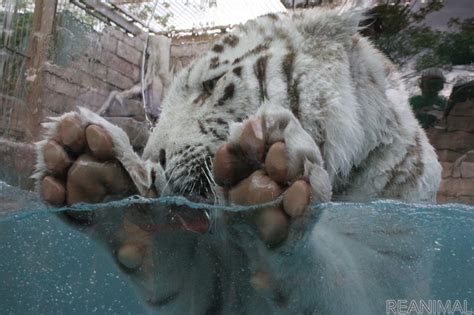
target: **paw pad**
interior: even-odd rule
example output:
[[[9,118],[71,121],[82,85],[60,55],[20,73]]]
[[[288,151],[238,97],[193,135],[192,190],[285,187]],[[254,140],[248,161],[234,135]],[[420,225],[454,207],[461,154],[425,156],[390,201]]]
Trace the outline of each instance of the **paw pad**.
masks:
[[[86,124],[78,113],[65,114],[55,122],[46,124],[50,128],[47,138],[39,144],[39,150],[42,172],[42,178],[38,178],[41,184],[41,193],[44,200],[49,203],[56,206],[68,205],[81,202],[92,203],[102,202],[109,195],[121,195],[125,197],[135,192],[134,185],[127,173],[115,158],[112,139],[109,133],[101,126],[90,122]],[[76,214],[70,213],[71,217]]]
[[[249,119],[231,133],[229,142],[219,148],[214,159],[214,175],[217,183],[222,186],[230,204],[247,205],[253,205],[271,202],[280,197],[282,200],[281,204],[259,210],[251,214],[243,214],[249,223],[256,227],[261,238],[269,248],[278,247],[287,239],[292,221],[304,215],[307,208],[311,201],[312,189],[307,174],[303,174],[304,168],[299,166],[305,165],[311,168],[313,164],[306,164],[308,159],[303,152],[311,152],[312,148],[319,150],[315,143],[310,143],[314,147],[301,149],[293,145],[293,150],[289,150],[287,141],[291,141],[299,135],[292,134],[292,140],[285,138],[285,128],[291,128],[303,134],[305,141],[309,137],[300,125],[296,125],[291,120],[285,121],[279,115],[278,125],[272,119],[272,128],[266,128],[265,120],[260,118]],[[290,172],[291,162],[297,166],[298,172]],[[274,134],[264,134],[269,132]]]

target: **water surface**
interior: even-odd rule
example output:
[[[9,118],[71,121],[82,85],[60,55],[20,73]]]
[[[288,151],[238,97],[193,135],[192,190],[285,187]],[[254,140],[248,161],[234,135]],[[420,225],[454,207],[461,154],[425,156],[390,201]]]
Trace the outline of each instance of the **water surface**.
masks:
[[[87,313],[130,313],[139,314],[147,312],[138,299],[127,279],[118,269],[111,256],[102,247],[82,233],[63,223],[54,213],[59,210],[44,205],[34,193],[28,192],[0,183],[0,313],[82,314]],[[430,276],[421,280],[431,285],[430,299],[466,301],[472,311],[474,304],[474,207],[457,204],[434,205],[420,204],[410,204],[393,201],[374,201],[366,203],[332,203],[313,205],[323,211],[324,219],[317,223],[316,227],[341,236],[350,235],[347,241],[351,248],[353,263],[363,266],[361,274],[374,272],[372,253],[384,251],[393,267],[391,274],[384,275],[382,280],[394,282],[399,281],[400,285],[413,286],[420,285],[404,275],[410,272],[410,255],[424,260],[425,271]],[[136,203],[177,204],[188,203],[182,198],[145,199],[133,198],[109,203],[108,208],[118,208]],[[78,205],[72,210],[97,210],[97,205]],[[203,207],[204,205],[189,203],[191,207]],[[244,211],[250,210],[243,207],[235,210]],[[215,207],[214,212],[225,208]],[[399,257],[403,253],[409,257]]]

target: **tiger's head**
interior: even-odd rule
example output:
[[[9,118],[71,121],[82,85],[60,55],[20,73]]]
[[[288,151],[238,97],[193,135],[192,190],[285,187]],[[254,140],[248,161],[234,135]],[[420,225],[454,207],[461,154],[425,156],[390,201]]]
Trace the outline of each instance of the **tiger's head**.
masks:
[[[336,94],[333,90],[322,93],[327,85],[325,79],[334,77],[337,72],[332,66],[346,63],[345,55],[353,43],[352,36],[356,33],[360,14],[356,12],[341,13],[336,10],[315,9],[303,12],[271,14],[249,21],[218,41],[204,54],[196,59],[176,76],[164,100],[160,119],[147,144],[143,157],[160,163],[166,173],[166,195],[200,196],[210,200],[214,199],[212,168],[212,159],[219,146],[226,141],[233,124],[255,114],[264,100],[291,110],[300,121],[312,117],[300,117],[303,107],[316,106]],[[320,126],[313,127],[314,134],[318,134]]]
[[[176,76],[164,100],[160,118],[151,136],[144,153],[144,158],[159,162],[165,171],[166,183],[165,194],[203,197],[211,201],[215,196],[212,168],[212,159],[219,146],[227,140],[229,128],[233,123],[242,121],[247,117],[255,113],[265,95],[266,82],[271,74],[269,70],[272,55],[277,55],[273,51],[280,48],[270,39],[269,32],[262,24],[251,21],[215,43],[210,50],[198,58]],[[265,22],[271,24],[274,20],[267,17]]]

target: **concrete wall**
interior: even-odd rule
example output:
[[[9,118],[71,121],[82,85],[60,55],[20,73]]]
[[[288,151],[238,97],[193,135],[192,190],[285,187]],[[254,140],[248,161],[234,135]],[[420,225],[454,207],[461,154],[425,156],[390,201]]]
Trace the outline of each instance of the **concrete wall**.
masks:
[[[83,106],[96,111],[103,104],[111,92],[115,90],[124,90],[130,88],[139,81],[142,50],[144,43],[143,37],[132,38],[112,27],[108,27],[101,33],[92,33],[87,36],[89,43],[79,56],[66,65],[59,65],[49,62],[44,65],[43,71],[45,72],[43,117],[60,114],[74,109],[78,106]],[[127,108],[132,108],[133,116],[140,121],[145,118],[138,109],[142,107],[137,100],[126,100]]]
[[[42,104],[40,116],[42,121],[46,121],[49,116],[57,116],[81,106],[97,111],[107,99],[112,91],[125,91],[140,82],[142,57],[145,34],[133,38],[113,27],[108,27],[100,33],[91,32],[82,37],[88,42],[84,45],[77,45],[84,48],[80,52],[74,51],[74,58],[65,58],[68,62],[54,62],[54,56],[41,66],[42,76],[41,88]],[[30,143],[24,143],[15,138],[0,138],[0,180],[28,189],[32,189],[33,184],[29,177],[33,170],[35,159],[34,146]],[[122,107],[119,102],[115,101],[106,115],[106,119],[123,128],[128,134],[135,148],[140,151],[146,143],[149,133],[140,97],[125,100]],[[182,39],[174,40],[170,48],[171,52],[170,59],[172,67],[177,71],[189,64],[195,57],[209,48],[212,38],[202,38],[197,42],[193,39]],[[21,126],[23,117],[19,117],[16,125]],[[37,134],[35,140],[41,139],[41,134]]]
[[[144,45],[144,34],[133,38],[118,30],[113,27],[109,27],[99,34],[89,34],[89,39],[93,44],[76,59],[66,66],[62,66],[49,63],[45,64],[44,69],[46,74],[45,87],[45,97],[44,116],[55,115],[74,109],[78,106],[83,106],[96,111],[104,103],[111,91],[122,91],[130,88],[140,81],[140,69],[142,61],[142,52]],[[196,56],[206,51],[211,43],[204,41],[189,41],[175,40],[171,46],[171,65],[178,71],[189,64]],[[120,109],[113,105],[109,115],[121,117],[132,117],[139,121],[144,121],[144,114],[140,100],[125,100],[125,108]]]
[[[197,41],[193,41],[186,39],[179,39],[173,40],[171,47],[171,63],[174,67],[175,72],[177,72],[188,65],[196,56],[200,55],[210,49],[212,42],[217,38],[213,37],[209,37],[207,38],[201,38]]]

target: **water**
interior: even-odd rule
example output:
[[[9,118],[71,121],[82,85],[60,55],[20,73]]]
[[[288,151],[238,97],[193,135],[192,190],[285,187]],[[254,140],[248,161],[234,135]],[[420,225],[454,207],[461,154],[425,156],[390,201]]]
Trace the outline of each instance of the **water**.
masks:
[[[125,313],[141,314],[147,312],[124,275],[117,267],[110,254],[84,234],[66,225],[52,213],[59,210],[43,205],[34,193],[26,192],[0,182],[0,314],[13,313],[17,314],[36,313],[46,314]],[[422,285],[405,274],[421,272],[410,269],[413,256],[423,261],[422,272],[427,274],[428,278],[421,277],[421,282],[431,284],[431,291],[427,299],[467,301],[470,310],[474,309],[474,207],[456,204],[437,205],[409,204],[392,201],[375,201],[367,203],[331,203],[313,206],[323,210],[323,216],[316,228],[348,244],[351,263],[361,267],[361,275],[377,272],[377,267],[373,267],[375,253],[382,253],[388,264],[393,265],[390,273],[382,275],[385,281],[395,282],[399,285],[408,287]],[[204,207],[179,198],[149,199],[133,198],[107,204],[109,208],[125,207],[133,203],[179,204],[186,203],[193,207]],[[321,250],[326,260],[335,262],[339,257],[333,258],[334,252]],[[98,206],[88,205],[78,205],[71,210],[94,210]],[[237,210],[244,211],[250,210],[243,207]],[[215,211],[223,210],[216,206]]]
[[[339,285],[356,273],[363,288],[371,288],[370,278],[376,278],[384,283],[384,292],[369,291],[365,301],[354,299],[350,292],[344,292],[343,303],[352,304],[351,314],[363,314],[361,304],[380,301],[380,297],[395,299],[404,297],[388,291],[392,288],[410,289],[429,284],[431,290],[426,299],[446,301],[453,300],[467,301],[470,310],[474,310],[474,208],[458,204],[440,205],[409,204],[392,201],[375,201],[366,203],[333,203],[312,205],[324,214],[316,226],[320,260],[326,268],[316,286],[318,292],[307,292],[308,295],[343,294]],[[52,208],[42,203],[36,194],[10,187],[0,181],[0,314],[87,314],[92,313],[137,314],[148,313],[124,273],[119,270],[112,255],[87,235],[65,224],[54,213],[66,210],[77,211],[87,210],[98,211],[103,208],[115,210],[140,205],[186,205],[192,208],[209,208],[209,206],[190,202],[178,197],[154,199],[134,197],[124,200],[93,205],[81,204],[66,208]],[[393,59],[402,63],[402,73],[411,96],[419,94],[420,70],[431,67],[441,67],[447,79],[440,94],[448,98],[455,82],[473,79],[472,55],[464,48],[469,42],[471,0],[422,1],[378,11],[380,20],[415,19],[421,23],[394,23],[381,35],[375,22],[372,36],[376,45]],[[1,104],[2,119],[0,124],[2,136],[13,139],[20,137],[9,114],[12,106],[24,106],[26,81],[32,81],[36,75],[25,71],[35,1],[6,0],[0,3],[0,40],[7,48],[6,58],[0,55],[0,71],[5,79],[0,82],[0,92],[14,101]],[[97,67],[96,63],[109,47],[99,45],[103,39],[117,41],[104,35],[97,36],[104,24],[76,6],[59,1],[56,11],[52,59],[55,66],[68,67],[72,61],[77,61],[82,70],[106,83],[107,78],[100,79],[103,66]],[[88,103],[92,106],[101,106],[102,94],[110,92],[95,85],[85,87],[86,95],[65,106],[69,109],[75,102]],[[340,1],[345,9],[357,5],[372,7],[376,0]],[[431,4],[446,6],[443,10],[426,15],[422,12],[415,17],[417,7],[429,8]],[[212,207],[214,211],[252,211],[251,207]],[[459,18],[456,28],[447,28],[446,21],[451,18]],[[176,65],[189,62],[189,56],[175,56]],[[337,271],[343,274],[337,278],[328,277],[329,271]],[[44,105],[46,112],[61,102],[53,101],[51,106]],[[158,1],[147,3],[152,12]],[[146,70],[142,65],[141,70],[143,84]],[[9,168],[6,175],[15,175],[13,168]],[[89,63],[81,63],[81,59],[88,59]],[[67,110],[54,108],[53,112]],[[297,250],[304,252],[304,247]]]

